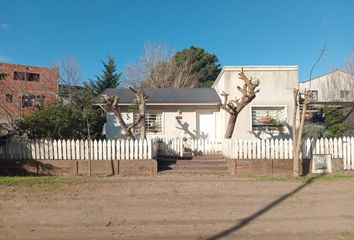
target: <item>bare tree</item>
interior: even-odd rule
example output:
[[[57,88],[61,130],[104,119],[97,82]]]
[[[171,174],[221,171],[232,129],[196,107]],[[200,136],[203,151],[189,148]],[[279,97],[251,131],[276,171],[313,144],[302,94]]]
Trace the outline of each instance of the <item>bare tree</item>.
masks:
[[[297,177],[302,174],[302,170],[300,166],[302,165],[302,159],[300,159],[300,153],[302,145],[303,136],[303,132],[305,121],[305,117],[309,102],[312,97],[313,92],[311,90],[311,85],[312,75],[315,68],[321,59],[323,55],[326,50],[327,42],[327,33],[325,28],[325,38],[324,45],[320,52],[320,53],[316,61],[312,67],[310,73],[310,82],[309,89],[304,91],[305,92],[299,95],[299,89],[294,89],[294,98],[293,127],[292,125],[293,131],[293,158],[294,156],[293,163],[293,176]],[[296,131],[297,126],[296,125],[296,120],[298,104],[297,102],[298,98],[302,100],[302,109],[298,131]]]
[[[144,53],[141,57],[138,63],[134,64],[128,65],[126,69],[126,77],[129,83],[135,86],[140,86],[144,88],[190,88],[198,86],[198,80],[191,78],[192,64],[187,61],[182,63],[178,63],[172,58],[173,52],[164,45],[160,44],[153,44],[149,43],[145,45]]]
[[[81,71],[81,66],[77,60],[73,57],[71,55],[67,55],[54,63],[54,66],[59,69],[59,82],[58,84],[63,86],[61,90],[59,86],[59,95],[65,94],[70,100],[72,96],[72,95],[75,91],[75,88],[79,85],[82,78]]]
[[[123,129],[126,136],[134,140],[136,139],[133,130],[135,127],[139,126],[141,131],[140,136],[141,140],[146,138],[145,122],[145,106],[148,99],[149,98],[144,92],[141,88],[137,89],[137,90],[130,86],[129,88],[135,95],[137,99],[139,106],[139,116],[136,122],[135,122],[129,126],[127,125],[122,116],[122,112],[119,105],[119,96],[111,96],[103,95],[103,105],[111,109],[115,115],[119,123],[119,124]]]
[[[254,80],[252,78],[248,78],[245,74],[243,70],[243,68],[241,68],[241,72],[239,74],[239,78],[243,80],[244,84],[242,88],[239,86],[237,86],[237,89],[242,93],[242,97],[238,99],[228,101],[228,96],[230,95],[224,92],[223,91],[222,96],[224,96],[224,100],[221,106],[224,110],[228,112],[230,116],[229,117],[228,125],[225,134],[225,138],[231,138],[234,130],[237,118],[239,114],[245,106],[246,106],[256,97],[256,93],[258,93],[260,89],[256,89],[259,85],[259,81],[258,79]]]

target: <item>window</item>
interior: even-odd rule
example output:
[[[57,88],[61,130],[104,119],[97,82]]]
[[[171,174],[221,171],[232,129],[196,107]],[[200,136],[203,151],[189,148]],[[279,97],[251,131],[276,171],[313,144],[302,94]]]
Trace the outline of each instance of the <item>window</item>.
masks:
[[[6,80],[5,79],[8,75],[8,74],[0,72],[0,81],[2,80]]]
[[[283,132],[284,130],[284,125],[286,121],[286,108],[283,106],[258,106],[253,106],[251,107],[252,111],[252,131],[260,130],[265,131],[276,131]]]
[[[25,72],[19,72],[15,71],[14,74],[14,78],[12,79],[17,80],[24,81],[25,79]]]
[[[23,108],[28,107],[37,107],[39,108],[44,106],[44,104],[45,96],[43,95],[21,95],[21,105]]]
[[[163,133],[162,118],[162,113],[146,113],[145,116],[145,121],[146,133],[149,134],[161,134]],[[140,132],[140,128],[138,127],[137,126],[134,130],[135,134],[139,134]],[[138,114],[134,114],[134,122],[136,122],[137,121],[139,116]]]
[[[316,90],[311,90],[310,92],[309,90],[309,95],[310,101],[317,101],[318,99],[318,91]]]
[[[347,90],[340,90],[340,98],[345,98],[346,99],[350,97],[351,93],[351,91]]]
[[[5,97],[6,102],[8,103],[12,103],[13,101],[13,95],[11,94],[6,94]]]
[[[15,71],[14,74],[13,80],[14,78],[14,80],[25,81],[34,81],[38,82],[40,78],[40,74],[36,73],[23,72]]]
[[[27,80],[28,81],[34,81],[38,82],[39,81],[39,77],[40,75],[36,73],[28,73],[26,74]]]

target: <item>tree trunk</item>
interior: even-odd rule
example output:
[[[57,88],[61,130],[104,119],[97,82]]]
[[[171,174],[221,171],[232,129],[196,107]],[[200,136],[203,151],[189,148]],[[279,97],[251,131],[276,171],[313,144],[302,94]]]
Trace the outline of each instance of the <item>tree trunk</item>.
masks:
[[[125,131],[125,135],[132,139],[133,140],[135,140],[136,139],[131,129],[130,130],[122,117],[120,112],[116,109],[112,108],[114,109],[112,109],[117,119],[119,124],[123,129]]]
[[[236,113],[234,114],[230,114],[229,117],[228,125],[225,133],[225,138],[230,139],[232,136],[234,129],[238,114]]]
[[[140,137],[141,139],[145,139],[146,137],[146,133],[145,116],[145,105],[146,103],[143,97],[141,104],[140,102],[139,107],[139,118],[141,122],[140,123],[140,130],[141,132]]]
[[[298,175],[299,170],[298,166],[299,156],[298,157],[299,153],[295,150],[297,149],[296,145],[297,147],[296,141],[297,143],[297,131],[296,126],[297,122],[296,121],[298,106],[298,97],[299,89],[294,89],[293,94],[294,105],[293,116],[293,125],[292,123],[293,135],[292,137],[293,141],[293,174],[294,176]]]
[[[88,119],[88,118],[86,119],[87,123],[88,139],[88,175],[91,176],[91,153],[92,155],[91,150],[91,134],[90,125],[91,125]]]
[[[302,137],[305,119],[305,115],[306,115],[308,101],[306,96],[304,101],[302,111],[299,129],[297,138],[295,151],[294,158],[294,176],[296,176],[296,177],[301,175],[301,170],[300,166],[301,164],[300,153],[302,142]]]

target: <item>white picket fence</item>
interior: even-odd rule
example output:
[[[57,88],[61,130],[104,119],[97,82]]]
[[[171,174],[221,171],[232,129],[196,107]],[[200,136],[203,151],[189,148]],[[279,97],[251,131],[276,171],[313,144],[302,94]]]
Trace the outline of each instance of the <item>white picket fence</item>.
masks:
[[[243,140],[234,140],[226,139],[222,141],[218,140],[200,139],[156,138],[155,139],[139,140],[98,140],[91,141],[91,160],[115,160],[152,159],[160,156],[183,157],[188,152],[195,156],[198,155],[222,155],[229,158],[238,159],[293,159],[293,144],[291,139]],[[24,160],[28,159],[43,160],[82,160],[89,159],[89,142],[86,140],[56,140],[40,139],[42,140],[20,141],[10,141],[0,145],[0,159],[15,160]],[[313,154],[331,154],[333,158],[338,158],[343,159],[343,165],[345,170],[354,170],[354,137],[342,137],[344,138],[324,139],[307,139],[303,142],[301,155],[303,159],[311,159]]]
[[[354,170],[354,137],[341,137],[343,138],[315,139],[307,139],[304,143],[302,147],[302,155],[303,159],[311,159],[313,154],[331,154],[332,158],[343,158],[343,166],[344,170]]]
[[[222,145],[222,141],[213,139],[194,139],[164,138],[158,138],[159,145],[158,154],[159,156],[182,157],[189,153],[190,153],[194,156],[198,156],[203,155],[208,156],[221,155]]]
[[[222,154],[226,157],[236,159],[293,159],[293,144],[292,139],[260,140],[234,140],[226,139],[223,143]],[[341,137],[343,138],[308,139],[304,140],[301,149],[301,157],[304,159],[311,159],[313,154],[331,154],[332,158],[338,158],[343,159],[343,166],[344,170],[354,170],[354,137]]]
[[[276,140],[272,139],[260,140],[243,140],[225,139],[223,145],[223,149],[222,154],[226,157],[234,159],[293,159],[293,143],[291,139],[284,139]]]
[[[40,139],[42,140],[20,141],[8,141],[4,144],[0,146],[0,159],[15,160],[26,160],[30,159],[39,160],[84,160],[89,159],[89,140],[56,140]],[[115,160],[152,159],[156,157],[158,148],[158,144],[156,140],[149,139],[145,140],[97,140],[91,141],[91,160]]]

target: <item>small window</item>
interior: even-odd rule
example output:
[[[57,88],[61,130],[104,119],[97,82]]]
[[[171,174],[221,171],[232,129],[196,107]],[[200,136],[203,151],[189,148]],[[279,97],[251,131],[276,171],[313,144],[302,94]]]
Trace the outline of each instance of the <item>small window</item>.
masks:
[[[270,107],[265,106],[260,107],[252,106],[252,131],[259,131],[259,130],[263,131],[272,132],[274,131],[283,132],[284,130],[285,125],[286,121],[286,111],[285,107],[279,106],[268,106]]]
[[[8,75],[8,74],[0,72],[0,81],[2,80],[6,80],[5,79]]]
[[[21,98],[21,105],[23,108],[28,107],[35,107],[40,108],[44,106],[44,104],[45,96],[43,95],[22,95]]]
[[[36,73],[28,73],[26,74],[27,80],[28,81],[34,81],[38,82],[39,80],[40,75]]]
[[[14,80],[25,81],[34,81],[38,82],[40,78],[40,74],[36,73],[32,73],[24,72],[15,71],[14,74],[13,80],[14,78]]]
[[[160,113],[148,113],[146,114],[145,115],[145,121],[146,133],[149,134],[161,134],[163,133],[162,114]],[[139,134],[140,132],[140,128],[138,127],[137,126],[134,130],[135,134]],[[134,119],[135,123],[137,121],[139,116],[138,114],[134,114]]]
[[[6,94],[5,99],[7,103],[12,103],[13,101],[13,95],[11,94]]]
[[[25,81],[25,72],[21,72],[15,71],[14,74],[13,80],[14,78],[14,80]]]
[[[310,101],[318,101],[318,91],[316,90],[311,90],[313,91],[309,91],[309,95]]]
[[[351,92],[348,90],[341,90],[340,93],[340,98],[342,98],[346,99],[350,97]]]

